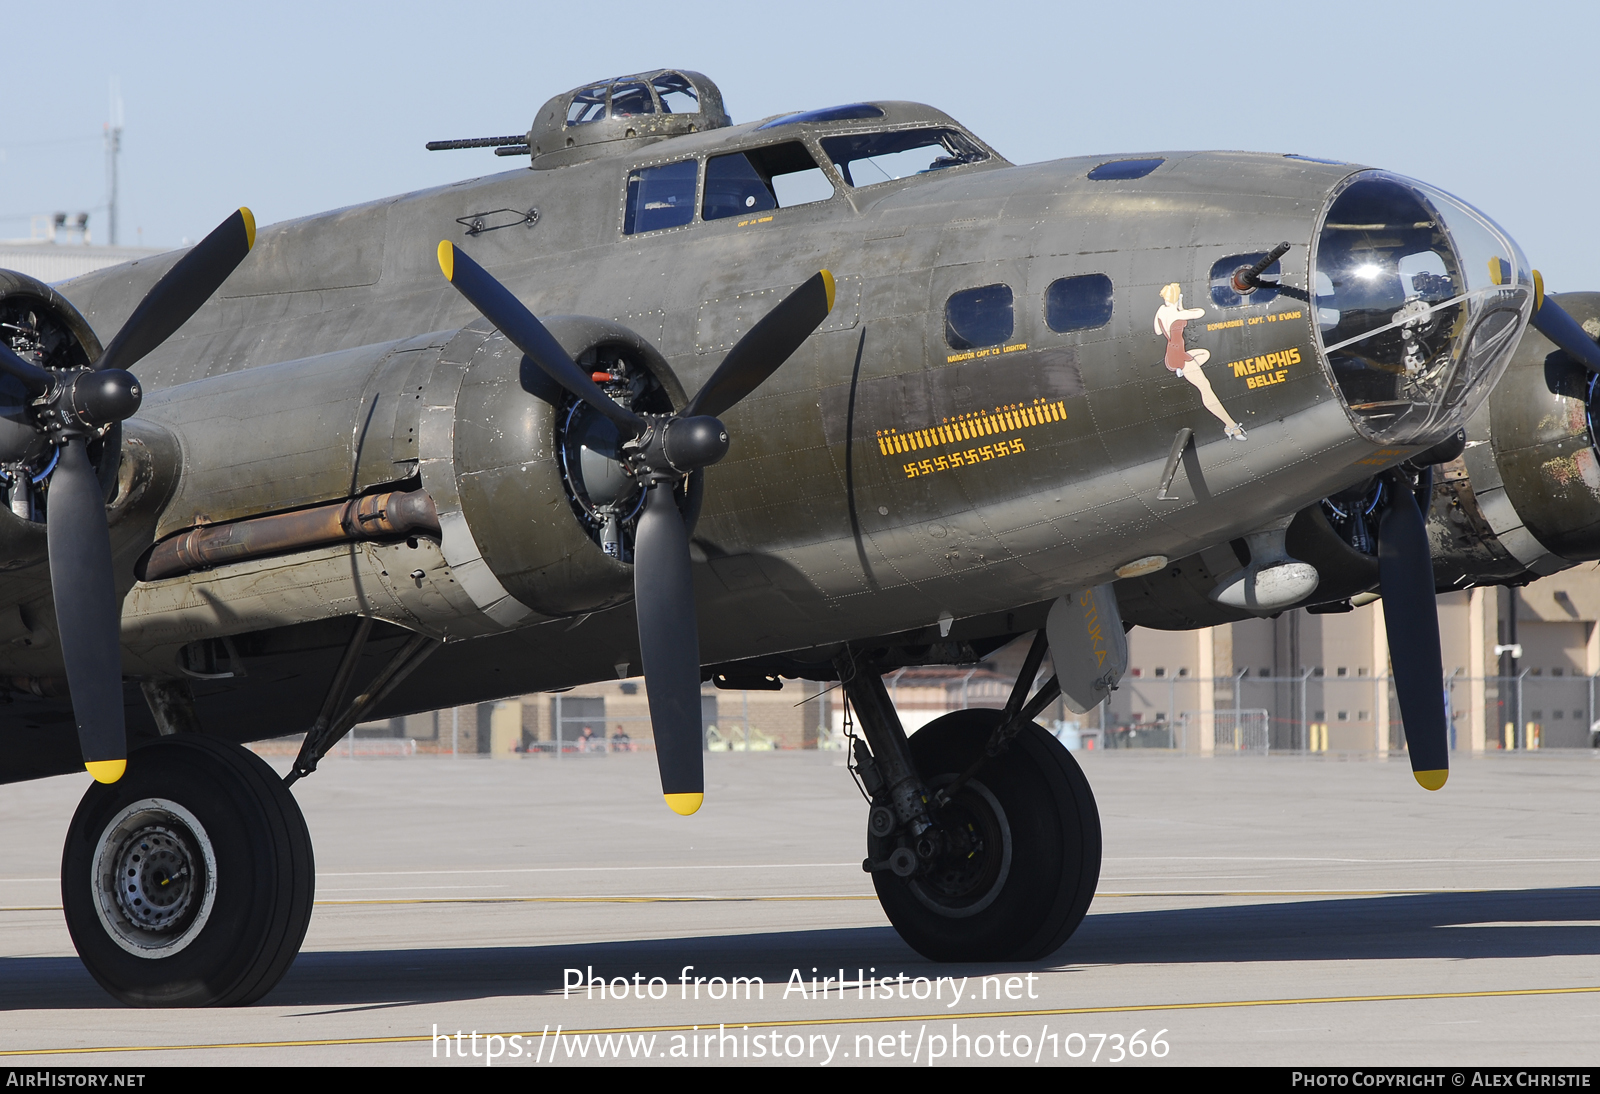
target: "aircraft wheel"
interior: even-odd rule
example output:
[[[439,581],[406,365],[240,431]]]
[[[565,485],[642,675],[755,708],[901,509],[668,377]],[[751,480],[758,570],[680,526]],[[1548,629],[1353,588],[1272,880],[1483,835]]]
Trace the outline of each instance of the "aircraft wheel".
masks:
[[[1097,884],[1101,860],[1101,831],[1091,788],[1070,753],[1040,726],[1031,723],[1013,741],[1007,751],[989,761],[937,817],[942,847],[929,864],[908,879],[882,868],[872,874],[880,902],[892,924],[909,945],[930,959],[945,961],[1033,960],[1050,954],[1062,945],[1085,916]],[[980,753],[1001,716],[1001,711],[975,709],[953,712],[930,723],[908,739],[915,766],[930,789],[948,785]],[[868,833],[869,852],[874,861],[883,862],[897,849],[897,841]]]
[[[126,773],[116,784],[93,784],[82,799],[70,826],[63,855],[62,887],[66,921],[79,955],[94,978],[119,1001],[132,1006],[244,1005],[258,1000],[278,982],[296,956],[311,916],[315,869],[309,833],[295,799],[269,765],[241,746],[191,734],[164,737],[131,752]]]

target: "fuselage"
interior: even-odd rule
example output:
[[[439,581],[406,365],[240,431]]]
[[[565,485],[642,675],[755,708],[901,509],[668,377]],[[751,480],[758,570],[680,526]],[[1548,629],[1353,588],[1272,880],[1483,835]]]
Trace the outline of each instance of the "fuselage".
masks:
[[[554,463],[553,408],[523,386],[518,355],[444,282],[434,258],[439,238],[451,238],[541,315],[613,319],[658,348],[677,399],[699,387],[735,339],[786,290],[826,267],[839,284],[831,317],[763,387],[726,416],[733,449],[707,476],[696,536],[703,663],[720,663],[883,635],[1004,630],[1006,614],[1106,580],[1140,558],[1183,556],[1264,526],[1416,452],[1429,437],[1388,444],[1355,424],[1323,355],[1310,262],[1333,193],[1361,168],[1275,154],[1168,152],[1011,166],[997,155],[875,185],[848,186],[821,147],[821,137],[894,127],[959,126],[929,107],[883,102],[881,120],[713,129],[547,171],[516,170],[262,229],[254,252],[210,303],[139,369],[148,394],[141,417],[178,437],[183,472],[146,536],[299,508],[417,476],[445,515],[445,544],[334,549],[147,582],[124,581],[125,672],[161,675],[186,643],[366,612],[451,639],[428,672],[390,700],[394,712],[558,687],[639,669],[629,605],[553,611],[540,599],[560,576],[532,545],[573,519],[560,497],[519,485],[530,466]],[[629,233],[629,180],[650,167],[696,161],[719,155],[803,141],[827,174],[835,196],[809,204]],[[165,256],[85,277],[62,287],[98,332],[114,331],[172,259]],[[1286,240],[1279,291],[1240,296],[1224,284],[1227,274]],[[1155,496],[1176,435],[1195,434],[1170,501]],[[20,677],[50,674],[49,650],[17,650],[0,670]],[[262,713],[245,735],[289,732],[303,711]],[[1102,163],[1160,161],[1140,177],[1089,177]],[[1483,394],[1465,393],[1433,429],[1454,432]],[[26,568],[7,582],[43,580]]]

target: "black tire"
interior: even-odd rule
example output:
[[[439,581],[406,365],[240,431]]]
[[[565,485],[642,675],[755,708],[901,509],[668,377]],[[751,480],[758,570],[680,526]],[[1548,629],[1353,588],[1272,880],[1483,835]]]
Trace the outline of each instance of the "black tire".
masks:
[[[276,985],[297,955],[311,916],[315,875],[310,835],[293,795],[267,764],[242,746],[191,734],[164,737],[132,751],[125,774],[116,784],[92,784],[73,817],[63,854],[62,889],[67,926],[88,972],[115,998],[131,1007],[241,1005],[256,1001]]]
[[[882,908],[902,938],[923,956],[940,961],[1038,960],[1059,948],[1083,920],[1095,892],[1101,865],[1101,830],[1092,791],[1071,754],[1043,728],[1030,723],[1000,756],[990,759],[945,809],[941,822],[956,817],[982,840],[981,851],[948,854],[929,871],[904,880],[885,868],[872,873]],[[1002,712],[974,709],[954,712],[933,721],[908,739],[913,761],[925,784],[934,789],[949,783],[981,753]],[[868,835],[869,854],[874,861],[884,861],[897,845],[894,839]]]

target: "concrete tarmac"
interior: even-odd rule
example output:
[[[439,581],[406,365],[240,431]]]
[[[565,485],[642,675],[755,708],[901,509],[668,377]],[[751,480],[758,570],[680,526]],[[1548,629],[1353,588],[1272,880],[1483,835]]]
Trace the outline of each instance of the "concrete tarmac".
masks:
[[[844,1066],[855,1064],[1594,1065],[1600,1017],[1600,756],[1587,752],[1458,757],[1447,788],[1431,795],[1414,784],[1405,760],[1269,757],[1184,758],[1136,751],[1078,754],[1099,801],[1107,849],[1097,898],[1085,923],[1059,952],[1041,963],[945,966],[923,961],[889,928],[861,866],[866,809],[837,753],[708,754],[705,808],[679,819],[660,802],[653,756],[332,758],[295,788],[317,845],[318,904],[301,956],[262,1004],[238,1009],[143,1011],[118,1007],[85,972],[63,926],[57,877],[62,836],[87,776],[0,787],[0,1007],[5,1010],[0,1066],[314,1065],[605,1066],[673,1063]],[[603,977],[604,991],[563,985]]]

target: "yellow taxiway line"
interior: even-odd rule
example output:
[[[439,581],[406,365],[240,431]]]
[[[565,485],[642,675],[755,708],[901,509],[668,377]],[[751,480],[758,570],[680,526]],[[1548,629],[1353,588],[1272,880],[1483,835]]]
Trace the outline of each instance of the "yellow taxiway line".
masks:
[[[446,904],[592,904],[799,902],[873,901],[878,899],[875,894],[841,894],[831,895],[718,896],[712,895],[665,896],[651,895],[515,897],[511,896],[453,897],[422,897],[316,900],[315,906],[421,905]],[[1224,890],[1135,891],[1095,893],[1095,899],[1182,897],[1352,897],[1456,894],[1523,891],[1524,887],[1493,887],[1487,888]],[[51,911],[63,910],[61,905],[24,905],[20,906],[0,906],[0,912]]]

